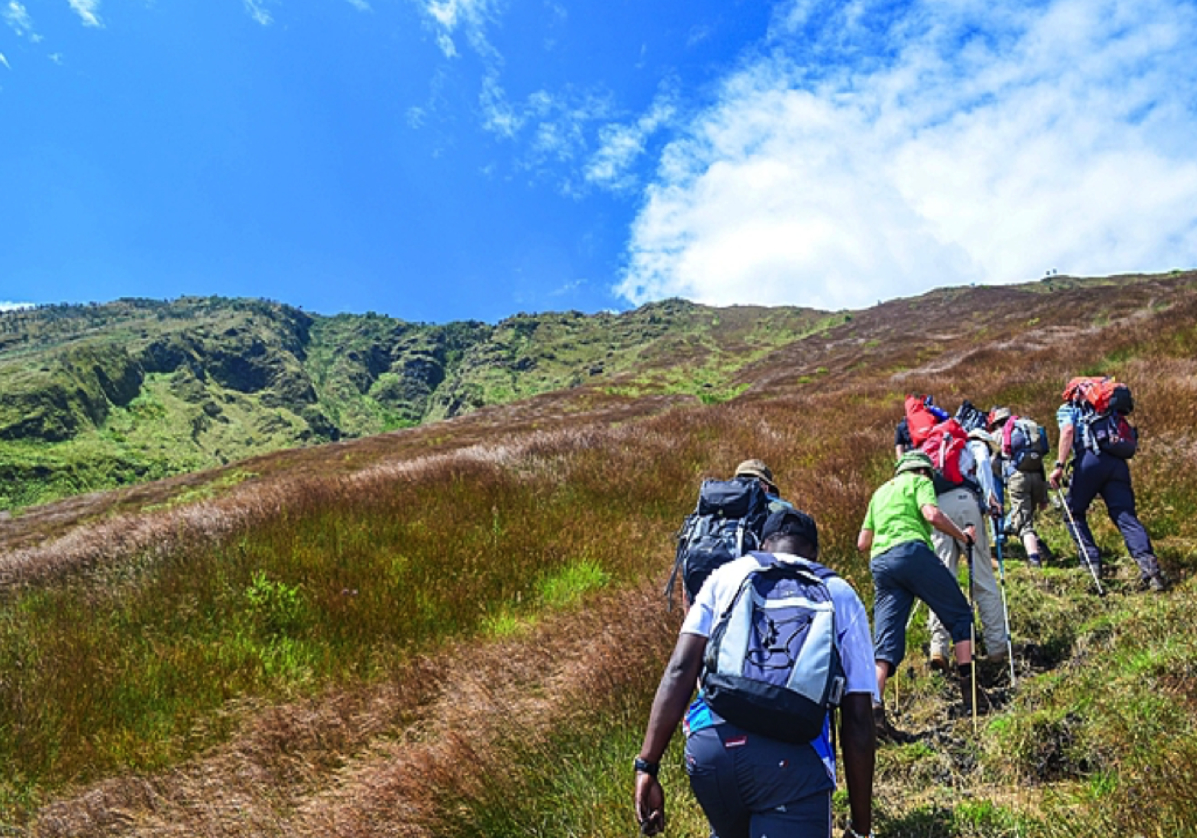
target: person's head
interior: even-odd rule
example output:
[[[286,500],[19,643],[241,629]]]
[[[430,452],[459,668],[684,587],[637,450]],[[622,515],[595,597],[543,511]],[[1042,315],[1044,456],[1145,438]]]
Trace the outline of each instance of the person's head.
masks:
[[[930,478],[933,472],[933,465],[928,455],[920,451],[908,451],[898,460],[895,469],[895,477],[906,472],[915,472]]]
[[[780,552],[814,560],[818,555],[818,536],[817,527],[812,517],[801,511],[790,509],[773,512],[766,521],[762,530],[762,549],[768,552]]]
[[[989,449],[990,453],[994,454],[1000,449],[1001,445],[1000,441],[991,433],[979,428],[968,431],[968,438],[971,440],[978,440],[984,442]]]
[[[761,459],[750,459],[742,462],[736,469],[735,477],[746,477],[758,479],[771,494],[779,494],[771,469]]]
[[[990,410],[988,417],[988,426],[990,430],[1001,428],[1010,418],[1012,414],[1008,407],[995,407]]]

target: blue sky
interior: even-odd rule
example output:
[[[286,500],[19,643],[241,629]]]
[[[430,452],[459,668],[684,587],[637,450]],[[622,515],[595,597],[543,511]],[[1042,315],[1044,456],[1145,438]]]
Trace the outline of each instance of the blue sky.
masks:
[[[642,0],[0,0],[0,305],[214,294],[273,298],[319,313],[379,311],[412,321],[497,320],[520,311],[623,309],[673,295],[713,304],[758,303],[852,309],[942,285],[1027,281],[1052,270],[1081,276],[1197,267],[1197,6],[1193,2],[1068,0],[1050,2]]]

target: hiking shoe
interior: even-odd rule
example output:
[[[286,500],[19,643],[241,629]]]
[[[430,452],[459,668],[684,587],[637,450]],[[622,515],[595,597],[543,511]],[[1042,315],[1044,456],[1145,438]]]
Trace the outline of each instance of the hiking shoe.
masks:
[[[1008,660],[1009,654],[1008,646],[1004,645],[991,651],[987,651],[985,659],[988,663],[1004,663]]]
[[[1055,561],[1055,555],[1046,542],[1042,539],[1038,539],[1040,549],[1039,554],[1040,558],[1043,563],[1050,563]]]
[[[873,704],[873,716],[877,742],[900,744],[906,744],[916,741],[916,737],[891,725],[886,716],[884,705],[880,704]]]
[[[1166,591],[1170,586],[1167,577],[1162,572],[1150,577],[1141,577],[1137,588],[1141,591],[1145,591],[1149,590],[1155,593],[1161,593]]]
[[[965,715],[971,716],[973,712],[973,697],[972,664],[965,664],[961,669],[961,673],[958,680],[962,701],[963,710]],[[976,686],[976,712],[981,715],[990,711],[991,705],[979,682]]]
[[[1030,568],[1040,569],[1043,567],[1043,563],[1039,554],[1032,554],[1027,557],[1027,563]]]
[[[930,657],[928,663],[929,668],[934,671],[945,673],[949,672],[950,664],[946,655],[939,653],[933,653]]]

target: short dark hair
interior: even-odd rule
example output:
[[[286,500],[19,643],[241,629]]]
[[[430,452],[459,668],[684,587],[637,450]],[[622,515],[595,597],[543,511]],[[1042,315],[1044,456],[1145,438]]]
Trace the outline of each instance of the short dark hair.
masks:
[[[762,549],[766,552],[780,552],[798,556],[809,559],[816,559],[818,555],[818,550],[817,546],[801,535],[785,532],[778,532],[770,535],[762,541]]]
[[[818,537],[817,526],[813,518],[804,512],[791,508],[777,510],[769,516],[762,530],[762,544],[775,542],[781,537],[790,537],[806,545],[806,552],[799,553],[795,548],[794,554],[812,558],[818,553]]]

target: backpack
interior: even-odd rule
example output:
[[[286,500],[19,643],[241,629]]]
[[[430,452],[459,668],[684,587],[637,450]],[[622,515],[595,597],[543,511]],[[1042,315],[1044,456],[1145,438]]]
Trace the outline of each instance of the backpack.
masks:
[[[706,480],[702,483],[695,511],[686,517],[678,533],[674,567],[665,590],[665,596],[671,600],[676,579],[680,573],[689,602],[693,602],[706,579],[717,567],[760,547],[760,534],[769,513],[769,498],[755,478],[734,478],[730,480]]]
[[[933,427],[949,418],[948,414],[933,403],[931,396],[921,397],[907,394],[904,407],[908,433],[915,448],[920,447]]]
[[[1137,450],[1139,436],[1137,429],[1128,422],[1124,414],[1114,411],[1101,415],[1096,415],[1087,421],[1087,436],[1091,446],[1095,445],[1098,450],[1125,460],[1133,458]],[[1087,420],[1083,417],[1082,422]]]
[[[979,429],[986,430],[988,423],[988,415],[976,407],[968,400],[964,400],[958,409],[955,418],[965,432]]]
[[[932,427],[919,449],[929,456],[935,469],[952,488],[965,484],[965,476],[961,458],[967,446],[967,433],[953,417]]]
[[[1128,414],[1134,411],[1133,397],[1128,386],[1109,377],[1077,377],[1070,380],[1063,393],[1064,401],[1092,408],[1097,414],[1105,414],[1112,411]]]
[[[1043,467],[1044,458],[1048,453],[1050,445],[1047,436],[1042,427],[1032,420],[1026,417],[1011,416],[1003,428],[1002,451],[1018,471],[1029,472],[1039,472]]]
[[[1128,386],[1107,377],[1077,377],[1069,382],[1063,394],[1064,398],[1081,408],[1080,426],[1082,445],[1095,453],[1104,452],[1121,459],[1131,459],[1137,451],[1139,434],[1125,417],[1134,410],[1133,396]]]
[[[836,625],[835,608],[825,581],[836,574],[814,562],[781,562],[769,554],[753,553],[762,566],[748,573],[731,603],[715,621],[707,646],[700,682],[704,699],[714,712],[746,730],[789,743],[809,743],[823,732],[828,712],[840,703],[846,686]]]

